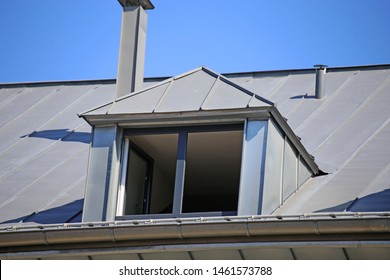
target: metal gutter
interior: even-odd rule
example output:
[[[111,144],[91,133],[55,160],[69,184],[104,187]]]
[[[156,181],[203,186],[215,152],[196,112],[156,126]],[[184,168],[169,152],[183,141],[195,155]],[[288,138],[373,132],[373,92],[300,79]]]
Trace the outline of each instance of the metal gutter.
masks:
[[[299,216],[299,218],[274,216],[225,217],[207,218],[185,218],[181,219],[149,220],[93,223],[63,224],[59,225],[20,226],[0,228],[0,252],[12,250],[16,247],[27,246],[42,246],[47,249],[52,245],[66,244],[66,247],[72,247],[72,244],[77,244],[82,247],[87,244],[94,247],[102,243],[118,244],[122,242],[176,240],[182,241],[188,239],[200,238],[206,242],[210,238],[238,237],[247,238],[264,237],[269,242],[274,242],[283,236],[288,236],[289,241],[293,236],[311,236],[310,240],[314,241],[324,234],[328,241],[332,241],[332,236],[363,234],[369,234],[374,241],[375,234],[390,234],[390,213],[366,214],[353,214],[345,215],[328,213],[328,215],[306,216]]]

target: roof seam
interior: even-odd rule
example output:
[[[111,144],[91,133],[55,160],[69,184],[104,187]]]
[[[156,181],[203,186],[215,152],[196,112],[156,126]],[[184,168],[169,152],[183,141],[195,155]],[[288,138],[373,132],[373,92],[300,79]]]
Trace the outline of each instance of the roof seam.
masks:
[[[5,127],[9,126],[12,122],[20,118],[31,110],[33,109],[50,97],[56,92],[57,92],[62,88],[56,88],[51,91],[45,96],[36,103],[20,114],[6,123],[2,126],[0,127],[0,131],[1,130]]]
[[[114,101],[113,101],[106,103],[97,107],[92,108],[79,114],[76,114],[80,117],[82,117],[82,116],[96,110],[98,110],[107,106],[114,103]]]
[[[390,75],[389,77],[379,84],[373,92],[352,112],[351,112],[349,116],[342,121],[338,126],[334,128],[332,132],[313,150],[313,152],[320,148],[329,138],[341,128],[345,125],[345,123],[349,120],[356,114],[358,114],[361,109],[373,99],[373,96],[377,95],[379,91],[385,87],[390,81]]]
[[[137,95],[141,94],[146,91],[150,90],[165,84],[171,81],[174,78],[167,78],[169,79],[165,80],[162,81],[145,88],[143,88],[140,90],[133,92],[128,93],[130,94],[126,94],[126,95],[119,98],[115,99],[115,101],[119,101],[127,99]]]
[[[0,175],[0,179],[8,175],[20,167],[30,162],[36,158],[38,156],[44,152],[47,151],[52,148],[57,144],[67,137],[71,134],[75,132],[75,130],[86,124],[84,123],[81,124],[72,130],[67,134],[63,137],[55,141],[41,150],[24,161],[15,166],[4,174]],[[16,143],[18,143],[22,141],[29,138],[22,138]],[[13,147],[14,145],[10,146]]]
[[[173,80],[177,80],[190,75],[194,73],[198,72],[204,69],[204,68],[205,67],[202,66],[198,67],[194,69],[181,74],[177,76],[172,77]]]
[[[86,97],[85,96],[90,94],[93,91],[97,89],[100,85],[97,86],[93,87],[92,87],[86,91],[79,97],[77,98],[73,101],[67,106],[59,112],[37,128],[34,132],[38,131],[38,130],[43,128],[43,127],[51,122],[62,114],[82,99]],[[76,127],[80,127],[82,125],[80,125]],[[64,137],[66,137],[65,135]]]
[[[297,127],[295,129],[297,132],[303,128],[315,117],[320,113],[317,112],[321,112],[319,110],[326,104],[330,102],[329,100],[332,100],[338,96],[338,94],[346,85],[347,84],[359,74],[359,72],[353,72],[338,88],[334,91],[332,95],[327,98],[326,97],[317,108],[311,113],[309,117],[308,117]]]
[[[50,200],[45,204],[37,210],[34,212],[38,213],[44,209],[44,208],[48,206],[54,202],[60,197],[62,196],[70,190],[72,189],[86,178],[86,175],[84,175],[82,176],[59,193],[53,198]]]
[[[272,106],[275,105],[273,102],[263,97],[258,95],[242,86],[221,75],[220,78],[222,81],[235,88],[241,91],[251,97],[254,95],[261,101],[268,104]]]
[[[22,194],[22,193],[30,188],[37,182],[39,181],[62,165],[68,161],[72,159],[79,154],[80,154],[89,147],[83,147],[77,151],[70,156],[53,167],[51,168],[38,178],[34,180],[34,181],[30,183],[22,189],[20,190],[12,196],[7,199],[7,200],[0,204],[0,208],[4,207],[4,206],[13,201]]]
[[[264,96],[267,98],[268,98],[272,97],[275,93],[277,91],[289,80],[291,76],[291,72],[289,72],[289,74],[284,77],[275,88],[271,90],[272,91]]]
[[[372,182],[358,194],[357,198],[360,198],[363,193],[367,190],[368,190],[374,186],[374,185],[379,179],[383,174],[387,174],[389,172],[390,168],[390,163],[383,168],[382,168],[380,172],[376,175],[374,180],[372,180]]]
[[[152,111],[152,113],[155,113],[156,110],[158,110],[158,108],[161,104],[166,94],[173,84],[175,79],[173,78],[171,78],[169,82],[169,84],[166,89],[165,89],[163,93],[154,107]]]
[[[306,200],[308,201],[309,200],[317,193],[332,179],[350,162],[354,159],[357,154],[362,150],[367,143],[384,129],[390,121],[390,118],[388,118],[387,121],[378,128],[364,143],[360,145],[348,159],[333,173],[330,173],[324,181],[320,183],[318,187],[309,195],[308,195]],[[301,188],[302,189],[303,185]]]
[[[303,103],[303,102],[308,95],[308,93],[304,94],[306,95],[302,95],[302,96],[296,104],[289,110],[284,114],[287,119],[290,114],[292,112]]]
[[[108,103],[102,105],[98,107],[90,109],[89,110],[79,114],[77,115],[80,117],[84,115],[100,109],[105,107],[111,105],[109,109],[106,112],[106,114],[108,114],[114,109],[114,105],[118,102],[132,97],[143,93],[148,90],[151,90],[155,88],[163,85],[171,81],[174,78],[169,78],[169,79],[158,82],[158,83],[142,89],[138,91],[127,94]]]
[[[94,87],[88,90],[83,94],[72,102],[72,103],[55,115],[49,120],[44,123],[37,128],[31,133],[28,136],[27,134],[27,138],[33,133],[38,131],[51,122],[55,119],[59,117],[59,115],[63,113],[67,110],[72,106],[78,102],[93,91],[94,90],[100,86],[99,84],[97,87]],[[17,141],[12,144],[12,145],[1,151],[0,152],[0,156],[12,148],[25,139],[25,137],[23,138],[21,138]],[[83,125],[84,123],[79,124],[81,125],[76,126],[76,128],[72,129],[70,132],[74,131]],[[66,135],[65,135],[62,139],[68,136]],[[1,174],[0,179],[2,176]]]
[[[17,91],[17,92],[10,94],[7,98],[0,102],[0,106],[4,105],[2,104],[5,103],[6,103],[10,101],[11,99],[11,101],[16,98],[18,94],[22,93],[26,88],[24,88],[22,89]]]
[[[203,106],[207,104],[207,102],[210,98],[211,94],[214,92],[216,87],[220,80],[220,76],[218,76],[215,80],[213,84],[208,92],[206,96],[202,102],[199,109],[202,110],[203,110]]]

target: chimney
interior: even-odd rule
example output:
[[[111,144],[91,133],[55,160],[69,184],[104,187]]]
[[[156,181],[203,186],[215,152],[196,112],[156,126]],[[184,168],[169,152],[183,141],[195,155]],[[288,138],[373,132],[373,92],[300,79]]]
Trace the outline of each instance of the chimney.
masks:
[[[120,39],[120,46],[118,64],[116,88],[116,99],[127,94],[138,90],[142,88],[144,75],[144,68],[145,52],[146,38],[147,16],[146,9],[154,9],[154,7],[150,0],[118,0],[123,7],[121,32]]]
[[[316,68],[316,73],[315,92],[315,98],[319,99],[323,98],[324,94],[324,90],[325,80],[324,82],[325,77],[324,76],[326,72],[326,69],[327,65],[318,64],[313,66]]]

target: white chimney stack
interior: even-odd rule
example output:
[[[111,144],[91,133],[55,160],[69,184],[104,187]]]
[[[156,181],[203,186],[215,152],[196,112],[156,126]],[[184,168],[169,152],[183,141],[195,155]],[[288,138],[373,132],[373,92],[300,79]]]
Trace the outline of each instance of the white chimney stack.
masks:
[[[118,0],[123,7],[121,33],[120,40],[120,46],[118,64],[116,88],[116,99],[127,94],[138,90],[142,88],[144,75],[144,68],[145,52],[146,38],[147,16],[146,9],[154,9],[153,4],[148,0]]]

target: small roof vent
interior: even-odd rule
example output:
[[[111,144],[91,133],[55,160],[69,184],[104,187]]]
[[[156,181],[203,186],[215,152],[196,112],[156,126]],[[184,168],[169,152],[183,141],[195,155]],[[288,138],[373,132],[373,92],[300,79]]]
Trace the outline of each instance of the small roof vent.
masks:
[[[320,99],[324,97],[324,88],[325,84],[324,80],[324,76],[326,72],[326,68],[329,66],[322,64],[317,64],[313,66],[316,68],[316,73],[315,92],[315,98]]]

